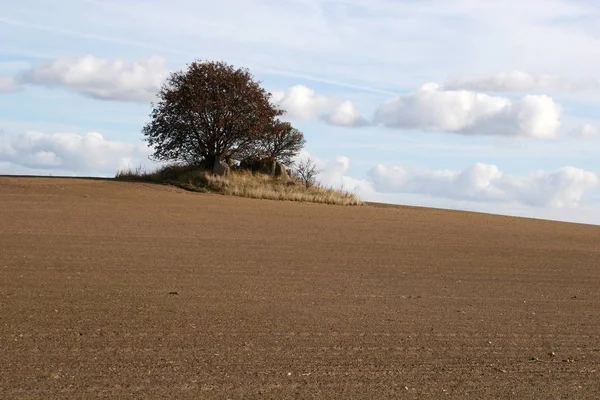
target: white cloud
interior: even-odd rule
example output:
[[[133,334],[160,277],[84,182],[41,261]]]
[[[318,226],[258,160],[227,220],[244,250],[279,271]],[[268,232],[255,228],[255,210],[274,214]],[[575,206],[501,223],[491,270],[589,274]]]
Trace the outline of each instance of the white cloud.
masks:
[[[343,156],[339,156],[322,164],[318,179],[323,185],[355,193],[361,197],[367,196],[373,192],[373,189],[371,185],[367,180],[361,179],[357,179],[346,174],[350,168],[350,158]]]
[[[18,85],[16,81],[12,77],[0,76],[0,93],[6,93],[13,92],[17,90],[18,90]]]
[[[332,125],[349,126],[357,126],[364,125],[366,121],[355,108],[352,102],[348,101],[343,101],[317,94],[314,90],[304,85],[295,85],[290,87],[285,91],[276,91],[272,93],[272,102],[286,111],[286,116],[292,119],[306,120],[321,119]]]
[[[278,91],[272,93],[272,101],[288,112],[286,115],[293,119],[299,119],[308,120],[317,118],[325,111],[334,107],[333,101],[322,95],[317,95],[315,91],[303,85],[296,85],[289,88],[284,92]]]
[[[478,163],[462,171],[442,170],[417,170],[404,168],[399,166],[389,167],[380,164],[373,168],[369,173],[376,191],[383,193],[412,193],[452,199],[480,202],[513,203],[537,207],[547,207],[560,208],[577,207],[586,192],[598,186],[599,180],[595,173],[569,166],[551,172],[535,171],[525,175],[504,175],[497,166]]]
[[[444,88],[448,90],[453,90],[462,89],[476,91],[507,92],[555,91],[575,92],[589,90],[600,90],[600,83],[592,78],[586,80],[572,81],[553,74],[534,74],[518,70],[514,70],[509,72],[501,72],[494,74],[486,75],[468,76],[448,81],[444,84]]]
[[[99,58],[89,55],[78,59],[60,58],[52,62],[38,65],[23,74],[20,79],[24,83],[65,88],[94,98],[106,100],[141,101],[151,101],[166,77],[167,72],[162,57],[155,56],[135,62],[127,62],[119,59],[111,60]]]
[[[600,127],[588,123],[574,128],[570,132],[571,135],[578,138],[586,139],[600,137]]]
[[[92,132],[83,135],[72,133],[56,133],[50,134],[34,131],[28,131],[0,141],[0,162],[10,163],[20,169],[24,167],[34,170],[76,171],[81,174],[112,176],[120,169],[134,167],[141,165],[150,166],[151,162],[147,158],[152,152],[145,144],[135,144],[106,140],[100,133]],[[10,168],[2,172],[7,173],[11,172]]]
[[[474,135],[520,136],[542,138],[555,137],[560,126],[561,107],[550,97],[545,95],[529,95],[516,102],[503,97],[493,96],[465,90],[444,90],[434,82],[424,85],[414,93],[397,97],[381,105],[376,112],[374,121],[391,128],[404,129],[416,129],[451,132]]]
[[[430,199],[434,199],[432,204],[420,204],[434,207],[442,203],[438,199],[446,199],[454,204],[451,208],[462,208],[455,205],[464,203],[463,209],[481,210],[485,208],[490,212],[494,211],[485,204],[495,204],[499,207],[514,207],[522,210],[545,209],[570,209],[579,207],[585,194],[600,186],[600,181],[596,173],[569,166],[552,171],[537,170],[524,175],[510,175],[502,173],[497,166],[479,163],[461,171],[408,168],[400,166],[385,166],[379,163],[369,171],[367,179],[359,179],[349,175],[350,161],[348,157],[340,156],[328,160],[313,156],[304,150],[295,161],[311,158],[319,170],[318,180],[323,185],[355,192],[363,201],[385,201],[400,202],[392,199],[398,194],[405,194],[409,196],[425,196]],[[470,207],[464,208],[465,203]],[[418,201],[412,204],[419,205]]]
[[[344,101],[336,107],[334,109],[326,118],[327,122],[333,125],[346,126],[363,126],[368,124],[368,122],[356,109],[353,103],[349,101]]]
[[[360,197],[367,196],[374,192],[371,183],[366,180],[353,178],[347,174],[350,168],[350,158],[343,156],[338,156],[332,159],[323,159],[315,156],[306,151],[301,151],[299,155],[294,160],[296,164],[307,159],[312,160],[319,172],[317,178],[318,182],[322,185],[355,193]]]

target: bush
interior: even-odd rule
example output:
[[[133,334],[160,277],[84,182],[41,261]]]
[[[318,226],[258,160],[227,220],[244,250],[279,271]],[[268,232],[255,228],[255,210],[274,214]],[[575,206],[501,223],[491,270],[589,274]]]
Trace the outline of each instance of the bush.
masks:
[[[294,175],[305,185],[306,189],[308,189],[317,183],[317,176],[320,172],[317,168],[315,163],[311,158],[307,158],[307,159],[300,161],[296,167],[293,170]]]

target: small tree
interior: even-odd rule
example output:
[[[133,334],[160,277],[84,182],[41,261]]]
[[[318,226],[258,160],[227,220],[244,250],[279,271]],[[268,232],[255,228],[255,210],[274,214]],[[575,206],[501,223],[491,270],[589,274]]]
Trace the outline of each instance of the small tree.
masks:
[[[294,169],[294,172],[297,178],[304,184],[307,189],[316,184],[317,175],[319,174],[320,170],[318,170],[314,161],[310,158],[306,158],[298,163]]]
[[[305,145],[304,135],[300,131],[296,129],[288,122],[283,122],[276,120],[268,129],[264,135],[260,136],[256,142],[255,154],[253,155],[272,160],[276,160],[288,167],[293,165],[292,158],[296,156]]]
[[[195,61],[189,65],[187,70],[172,73],[157,95],[159,101],[154,104],[150,122],[143,128],[143,133],[148,144],[154,147],[153,159],[161,161],[181,161],[201,165],[208,169],[212,169],[217,161],[224,159],[234,159],[242,153],[252,148],[256,142],[274,123],[276,117],[284,113],[270,103],[270,94],[266,92],[246,69],[237,69],[223,62],[205,62]]]

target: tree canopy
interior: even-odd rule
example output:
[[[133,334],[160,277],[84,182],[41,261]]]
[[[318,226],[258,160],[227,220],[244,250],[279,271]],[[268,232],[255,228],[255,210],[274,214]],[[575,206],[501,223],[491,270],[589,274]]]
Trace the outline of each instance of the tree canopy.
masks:
[[[193,61],[185,71],[179,71],[171,74],[157,95],[158,101],[154,103],[150,121],[142,130],[148,144],[154,148],[153,158],[162,161],[180,161],[212,168],[216,162],[225,159],[241,159],[248,156],[273,157],[284,163],[289,163],[292,157],[300,151],[304,144],[303,134],[289,124],[277,120],[284,112],[269,102],[271,94],[264,90],[247,69],[237,68],[223,62]]]
[[[277,160],[287,166],[291,166],[293,157],[297,155],[304,146],[305,142],[304,135],[296,129],[288,122],[284,122],[277,120],[257,139],[255,149],[253,149],[255,157]]]

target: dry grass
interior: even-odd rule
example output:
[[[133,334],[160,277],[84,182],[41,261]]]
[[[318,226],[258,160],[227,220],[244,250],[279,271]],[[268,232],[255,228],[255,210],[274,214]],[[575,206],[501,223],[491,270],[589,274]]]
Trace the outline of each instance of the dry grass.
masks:
[[[227,177],[216,176],[200,168],[187,165],[169,165],[149,173],[140,168],[119,171],[116,176],[117,180],[142,181],[174,185],[189,190],[260,199],[281,200],[320,203],[336,205],[360,205],[361,203],[358,197],[353,193],[317,185],[306,188],[301,182],[294,178],[280,179],[264,174],[241,170],[235,170]]]

